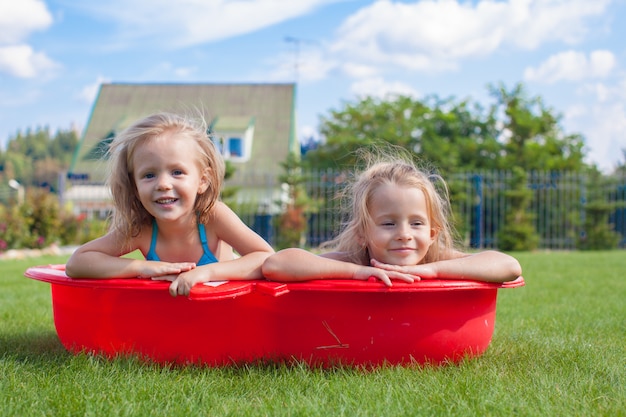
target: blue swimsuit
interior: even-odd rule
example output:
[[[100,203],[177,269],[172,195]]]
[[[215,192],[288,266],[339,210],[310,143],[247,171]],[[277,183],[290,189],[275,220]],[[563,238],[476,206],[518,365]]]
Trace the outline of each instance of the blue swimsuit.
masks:
[[[209,248],[207,242],[206,234],[205,230],[204,225],[198,223],[198,229],[203,250],[203,254],[199,261],[195,264],[198,266],[204,265],[212,263],[218,262],[217,258],[214,255]],[[146,256],[146,260],[156,261],[160,261],[160,259],[156,252],[156,244],[158,232],[158,227],[156,221],[153,221],[153,227],[151,245],[148,253]]]

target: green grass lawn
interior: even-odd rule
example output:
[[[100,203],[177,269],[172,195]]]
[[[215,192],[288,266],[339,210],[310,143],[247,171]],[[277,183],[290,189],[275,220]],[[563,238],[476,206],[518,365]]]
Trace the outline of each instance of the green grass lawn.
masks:
[[[499,290],[496,327],[490,347],[483,356],[453,366],[417,368],[388,367],[367,371],[351,368],[311,369],[303,365],[253,365],[235,368],[167,367],[142,363],[134,359],[108,360],[90,355],[72,355],[66,352],[57,339],[53,323],[49,285],[22,277],[28,266],[65,262],[63,257],[0,262],[0,416],[152,416],[238,416],[255,415],[314,416],[406,416],[427,415],[456,416],[626,416],[626,253],[622,251],[590,252],[523,253],[515,254],[524,268],[526,287]]]

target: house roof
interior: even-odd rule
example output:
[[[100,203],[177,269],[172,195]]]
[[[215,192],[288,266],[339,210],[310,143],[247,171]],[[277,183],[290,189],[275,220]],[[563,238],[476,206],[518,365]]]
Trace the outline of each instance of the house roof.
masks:
[[[139,84],[114,83],[102,85],[94,105],[86,128],[73,158],[70,173],[75,175],[88,174],[90,182],[102,182],[105,178],[105,164],[103,158],[109,143],[115,135],[135,121],[154,112],[167,111],[202,117],[217,128],[224,130],[245,128],[254,124],[254,138],[250,160],[244,163],[234,163],[236,177],[254,176],[255,172],[272,173],[276,174],[280,172],[279,162],[285,160],[289,152],[297,152],[299,148],[295,133],[295,84]]]

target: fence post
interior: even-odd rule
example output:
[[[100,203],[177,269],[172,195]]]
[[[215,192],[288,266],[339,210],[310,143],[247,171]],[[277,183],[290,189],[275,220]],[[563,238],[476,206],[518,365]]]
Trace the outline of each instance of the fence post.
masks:
[[[475,203],[473,207],[473,224],[470,243],[473,248],[482,248],[484,243],[483,234],[483,179],[481,175],[476,174],[471,177],[476,195]]]
[[[582,240],[585,238],[586,234],[585,226],[586,216],[586,205],[587,201],[586,197],[587,179],[585,174],[580,175],[580,223],[581,227],[579,235],[579,239]]]

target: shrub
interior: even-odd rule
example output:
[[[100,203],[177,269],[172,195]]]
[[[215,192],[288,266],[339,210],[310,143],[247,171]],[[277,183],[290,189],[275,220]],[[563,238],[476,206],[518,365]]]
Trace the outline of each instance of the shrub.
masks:
[[[89,220],[83,216],[75,216],[70,212],[61,208],[55,194],[43,189],[28,190],[24,203],[19,205],[14,202],[7,205],[0,204],[0,253],[10,249],[41,248],[52,244],[71,245],[78,245],[103,235],[107,228],[107,222],[100,220]]]
[[[0,238],[0,251],[19,248],[28,247],[30,238],[30,236],[27,219],[23,217],[18,206],[14,204],[9,206],[0,205],[0,234],[3,238]]]
[[[539,243],[539,237],[533,225],[532,221],[533,217],[529,212],[528,208],[532,199],[532,193],[527,187],[526,183],[527,181],[526,172],[517,166],[512,171],[512,176],[509,182],[509,188],[505,193],[508,208],[505,218],[505,222],[498,234],[498,245],[501,250],[506,251],[524,251],[536,249]]]
[[[587,189],[589,193],[584,209],[585,215],[583,227],[584,231],[577,241],[577,248],[583,250],[605,250],[617,248],[621,237],[620,234],[613,230],[613,225],[609,221],[610,214],[617,208],[623,206],[623,204],[608,201],[607,195],[604,191],[610,183],[610,179],[604,177],[597,169],[592,169],[588,177],[588,182]]]
[[[24,204],[20,205],[19,210],[28,227],[28,238],[25,243],[29,248],[41,248],[54,243],[58,242],[61,223],[60,220],[60,209],[58,201],[55,195],[43,189],[31,189],[27,194]]]

